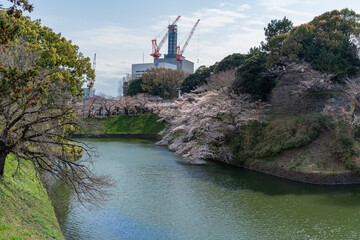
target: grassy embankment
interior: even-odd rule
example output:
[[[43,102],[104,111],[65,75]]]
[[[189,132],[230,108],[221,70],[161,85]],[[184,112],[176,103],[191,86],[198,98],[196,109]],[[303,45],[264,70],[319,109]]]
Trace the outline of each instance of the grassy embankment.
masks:
[[[165,126],[165,122],[156,122],[160,118],[154,114],[136,114],[127,116],[123,115],[106,117],[102,118],[93,118],[86,120],[91,122],[89,123],[94,123],[97,127],[95,128],[91,127],[82,131],[77,132],[77,134],[137,134],[152,135],[156,136]]]
[[[341,126],[329,126],[330,119],[322,115],[313,113],[315,114],[293,115],[271,115],[266,123],[256,122],[239,130],[233,137],[231,144],[233,151],[238,158],[232,164],[253,168],[258,166],[276,169],[291,170],[298,172],[309,173],[334,174],[335,173],[346,173],[359,170],[359,165],[357,156],[359,152],[359,141],[350,134],[346,134],[346,130],[341,130]]]
[[[13,155],[9,155],[6,162],[4,179],[0,181],[0,240],[14,240],[35,239],[39,240],[44,239],[64,239],[55,215],[53,207],[44,188],[35,175],[35,170],[30,162],[21,162],[21,171],[16,171],[18,165]]]

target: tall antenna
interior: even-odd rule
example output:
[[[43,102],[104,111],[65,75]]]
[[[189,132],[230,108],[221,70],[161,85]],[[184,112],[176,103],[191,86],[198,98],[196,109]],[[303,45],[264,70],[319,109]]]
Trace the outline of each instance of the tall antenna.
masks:
[[[198,36],[198,47],[197,51],[198,49],[197,63],[201,62],[200,61],[200,58],[199,54],[200,56],[199,42],[200,30],[200,26],[199,26],[197,34]]]
[[[89,91],[89,100],[92,101],[94,96],[95,96],[95,89],[93,88],[95,80],[95,76],[96,62],[96,53],[94,53],[93,66],[92,65],[94,72],[94,80],[93,78],[90,82]]]
[[[94,55],[93,64],[93,68],[95,72],[96,66],[96,52]]]

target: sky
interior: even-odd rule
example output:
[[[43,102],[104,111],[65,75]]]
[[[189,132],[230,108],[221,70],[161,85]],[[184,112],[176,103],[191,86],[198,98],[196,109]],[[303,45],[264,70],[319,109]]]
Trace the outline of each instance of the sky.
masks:
[[[131,64],[154,61],[150,55],[152,50],[151,41],[160,33],[164,34],[168,24],[181,14],[178,24],[178,43],[184,43],[197,19],[200,19],[200,23],[184,54],[187,59],[195,63],[195,69],[202,65],[209,66],[229,55],[235,53],[247,53],[251,47],[258,46],[264,39],[264,28],[272,19],[281,19],[285,16],[293,22],[295,26],[311,21],[314,17],[330,10],[348,8],[360,13],[360,0],[354,0],[231,0],[184,0],[180,1],[166,0],[37,0],[29,0],[34,6],[34,11],[30,15],[32,19],[41,19],[43,25],[47,26],[79,46],[81,52],[92,60],[95,52],[97,56],[96,63],[96,80],[95,84],[96,94],[103,93],[110,96],[117,96],[118,83],[126,74],[131,72]],[[162,54],[167,52],[167,44],[161,50]]]

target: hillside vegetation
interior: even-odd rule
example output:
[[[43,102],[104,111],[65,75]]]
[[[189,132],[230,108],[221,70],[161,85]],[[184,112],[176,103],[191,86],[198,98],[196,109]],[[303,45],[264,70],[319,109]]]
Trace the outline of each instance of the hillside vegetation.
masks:
[[[31,240],[52,239],[64,239],[57,221],[53,208],[46,192],[42,185],[39,181],[35,174],[35,170],[30,162],[21,161],[21,169],[17,169],[19,164],[14,159],[14,155],[9,155],[5,167],[5,178],[0,180],[0,240],[22,240],[27,239]]]
[[[251,48],[247,54],[233,54],[209,67],[202,66],[196,72],[185,79],[182,86],[186,94],[173,103],[172,110],[165,109],[159,114],[170,123],[160,144],[166,145],[190,163],[203,164],[208,160],[214,160],[296,180],[317,183],[341,183],[360,182],[360,140],[359,136],[360,116],[360,74],[359,44],[356,39],[360,36],[360,15],[348,9],[327,12],[302,25],[294,27],[291,21],[286,18],[271,21],[265,29],[266,42],[261,42],[259,47]]]

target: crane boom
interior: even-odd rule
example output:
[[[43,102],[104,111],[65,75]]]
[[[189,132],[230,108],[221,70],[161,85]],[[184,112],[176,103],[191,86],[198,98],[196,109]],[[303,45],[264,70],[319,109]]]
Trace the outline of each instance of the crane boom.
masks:
[[[151,56],[156,57],[160,57],[160,50],[166,41],[170,32],[172,32],[175,24],[177,23],[181,16],[178,16],[174,21],[169,27],[168,31],[166,31],[166,32],[159,44],[158,46],[157,44],[157,40],[155,39],[152,40],[152,54],[150,54]]]
[[[181,50],[179,45],[178,47],[177,45],[177,58],[174,59],[178,61],[179,61],[183,60],[183,56],[182,56],[186,49],[196,29],[200,21],[200,19],[198,19],[191,31],[185,43],[182,48]]]

